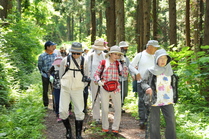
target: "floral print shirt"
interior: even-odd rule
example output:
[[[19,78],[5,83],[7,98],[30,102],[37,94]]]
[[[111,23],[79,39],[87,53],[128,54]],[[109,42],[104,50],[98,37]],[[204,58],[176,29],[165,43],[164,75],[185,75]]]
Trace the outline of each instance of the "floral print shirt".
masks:
[[[156,90],[157,95],[157,99],[156,103],[151,106],[162,106],[172,104],[174,103],[173,98],[173,89],[171,85],[171,76],[167,76],[163,74],[159,75],[157,75]]]

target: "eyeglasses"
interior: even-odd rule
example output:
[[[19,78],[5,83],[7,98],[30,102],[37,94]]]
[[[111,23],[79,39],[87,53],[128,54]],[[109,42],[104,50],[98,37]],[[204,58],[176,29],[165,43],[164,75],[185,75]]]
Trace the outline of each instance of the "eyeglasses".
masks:
[[[81,55],[81,53],[72,53],[72,55]]]

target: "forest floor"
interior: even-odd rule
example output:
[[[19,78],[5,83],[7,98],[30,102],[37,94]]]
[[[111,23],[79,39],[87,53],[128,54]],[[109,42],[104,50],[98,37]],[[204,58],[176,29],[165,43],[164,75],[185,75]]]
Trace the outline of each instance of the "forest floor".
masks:
[[[122,114],[119,132],[120,133],[116,136],[111,133],[105,133],[101,132],[102,127],[101,123],[96,125],[92,120],[92,116],[90,113],[91,110],[89,108],[89,112],[85,117],[83,125],[83,130],[86,126],[86,128],[85,132],[82,132],[82,137],[85,139],[144,139],[145,137],[145,130],[140,130],[139,127],[139,122],[135,118],[131,116],[131,114],[127,112]],[[46,115],[44,124],[46,125],[46,129],[44,132],[46,139],[65,139],[66,130],[62,122],[61,123],[57,123],[55,114],[52,108],[52,104],[51,102],[49,108],[46,112]],[[75,138],[75,119],[74,115],[73,115],[69,117],[71,125],[73,137]],[[109,116],[110,126],[111,126],[113,118],[114,109],[110,107],[108,118]],[[87,119],[92,124],[90,125],[86,123]]]

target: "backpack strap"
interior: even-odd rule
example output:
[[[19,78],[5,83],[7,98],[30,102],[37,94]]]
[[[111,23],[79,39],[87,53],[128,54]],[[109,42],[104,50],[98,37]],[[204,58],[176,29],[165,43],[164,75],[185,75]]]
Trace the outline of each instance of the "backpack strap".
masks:
[[[116,63],[118,70],[119,76],[121,76],[121,73],[119,69],[119,61],[116,61]]]
[[[81,56],[81,72],[84,77],[84,58],[85,57]]]
[[[67,58],[67,66],[66,66],[64,74],[62,75],[63,77],[65,73],[69,70],[70,64],[70,59],[71,55],[68,55]],[[84,58],[85,57],[81,56],[81,72],[83,76],[84,74],[84,65],[83,67],[84,63]]]
[[[100,79],[101,77],[101,76],[104,70],[105,66],[106,60],[102,60],[101,62],[102,68],[102,70],[100,74]],[[121,74],[119,68],[119,61],[116,61],[116,65],[118,69],[119,76],[121,76]]]
[[[70,64],[70,56],[72,55],[68,55],[67,58],[67,66],[66,66],[64,74],[62,75],[63,77],[68,70],[69,70]]]

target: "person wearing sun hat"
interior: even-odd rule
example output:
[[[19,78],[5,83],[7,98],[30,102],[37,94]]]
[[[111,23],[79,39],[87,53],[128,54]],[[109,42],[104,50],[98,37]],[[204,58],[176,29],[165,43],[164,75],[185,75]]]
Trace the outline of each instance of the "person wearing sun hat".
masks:
[[[115,45],[115,46],[110,47],[110,51],[106,54],[106,58],[105,60],[101,60],[97,69],[94,75],[94,78],[97,83],[100,87],[101,93],[100,92],[101,97],[102,115],[102,131],[105,132],[109,132],[109,124],[108,117],[109,107],[109,103],[110,95],[113,102],[114,110],[115,110],[113,123],[112,126],[112,131],[114,134],[118,134],[119,130],[120,123],[121,119],[121,95],[120,90],[119,77],[121,73],[123,75],[121,76],[127,77],[128,73],[128,69],[126,65],[127,64],[122,64],[117,60],[123,58],[123,54],[121,51],[120,47]],[[103,88],[104,84],[108,82],[109,81],[116,81],[117,83],[117,85],[114,91],[107,91]]]
[[[141,84],[142,89],[145,91],[144,98],[145,105],[148,107],[150,113],[149,114],[149,118],[148,122],[149,122],[146,134],[147,137],[151,139],[161,139],[160,122],[161,120],[160,115],[161,111],[166,123],[165,130],[165,138],[168,139],[176,139],[176,124],[174,108],[173,104],[177,103],[178,97],[178,78],[174,73],[170,64],[171,60],[171,58],[168,54],[165,49],[160,49],[155,52],[154,58],[155,58],[154,62],[154,66],[151,67],[147,69],[143,77]]]
[[[124,105],[124,101],[128,94],[128,77],[120,77],[121,91],[121,98],[122,106]],[[119,41],[119,46],[121,50],[121,51],[124,55],[124,59],[120,59],[122,60],[119,62],[125,63],[127,67],[129,67],[130,61],[128,57],[127,58],[127,53],[129,45],[126,41],[121,41],[120,43]],[[125,111],[126,110],[122,109],[122,113],[125,113]],[[132,74],[130,70],[129,69],[129,74]]]
[[[69,115],[68,111],[69,109],[69,103],[72,101],[74,105],[75,120],[76,134],[76,138],[82,138],[81,136],[83,124],[84,115],[83,111],[84,107],[84,101],[83,97],[84,83],[82,80],[83,74],[82,76],[81,70],[83,67],[84,75],[86,75],[86,63],[84,60],[84,64],[85,65],[81,66],[82,58],[81,54],[83,53],[82,44],[77,42],[73,42],[71,47],[70,49],[71,55],[68,56],[63,59],[60,65],[60,70],[59,74],[61,81],[60,106],[59,104],[59,106],[60,118],[64,120],[62,120],[67,132],[66,131],[66,136],[68,139],[72,138],[71,126],[70,125],[68,117]],[[70,62],[68,62],[67,58],[70,58]],[[67,68],[68,70],[65,69]]]
[[[102,51],[106,50],[106,43],[104,39],[102,38],[98,38],[100,39],[95,40],[93,45],[92,46],[92,50],[87,56],[88,71],[88,75],[91,79],[90,87],[92,100],[93,101],[95,100],[95,104],[94,102],[92,102],[93,112],[93,120],[95,120],[97,124],[100,123],[101,116],[100,115],[100,92],[98,97],[95,99],[97,93],[98,88],[98,84],[95,83],[94,74],[97,69],[98,66],[100,61],[104,59],[105,59],[105,53]],[[94,108],[93,106],[94,103]]]
[[[137,86],[138,100],[138,105],[139,123],[140,129],[145,129],[145,124],[147,120],[147,110],[144,104],[144,102],[143,97],[145,92],[141,89],[141,80],[144,75],[146,70],[151,67],[154,66],[154,55],[157,49],[161,47],[160,46],[157,40],[149,40],[146,45],[146,49],[144,51],[140,52],[134,57],[132,61],[129,65],[129,70],[130,68],[131,72],[135,74],[137,82]]]

